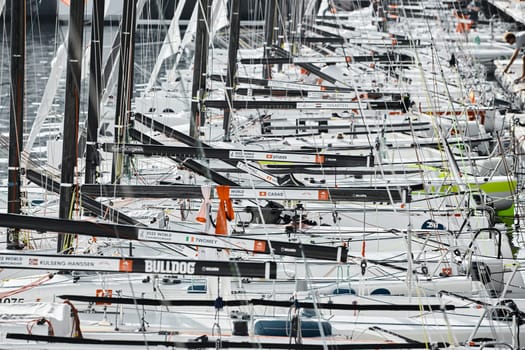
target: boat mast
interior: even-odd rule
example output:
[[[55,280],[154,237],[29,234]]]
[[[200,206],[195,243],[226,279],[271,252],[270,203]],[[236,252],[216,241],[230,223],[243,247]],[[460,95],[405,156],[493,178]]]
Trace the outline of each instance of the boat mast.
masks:
[[[113,39],[112,45],[104,65],[102,82],[104,83],[102,98],[101,99],[102,104],[110,98],[114,91],[113,87],[117,84],[115,76],[117,67],[116,63],[119,59],[120,55],[120,35],[122,28],[123,23],[121,21],[117,32]],[[147,0],[138,0],[136,7],[136,13],[142,13]],[[108,1],[106,5],[107,8]]]
[[[277,44],[280,48],[284,48],[285,38],[289,37],[287,30],[289,23],[289,5],[287,0],[281,0],[279,4],[280,21],[279,22],[277,37]],[[281,72],[283,65],[279,63],[278,67],[278,71]]]
[[[73,184],[75,169],[77,165],[78,153],[78,136],[79,116],[81,72],[83,37],[84,5],[84,1],[71,1],[70,5],[69,28],[67,56],[65,107],[63,126],[63,138],[60,193],[59,218],[70,219],[76,194]],[[70,234],[59,234],[57,242],[57,252],[68,252],[73,245],[73,240],[74,236]]]
[[[24,95],[25,63],[26,27],[26,2],[18,0],[11,0],[11,69],[10,112],[9,157],[8,155],[8,213],[21,214],[20,181],[20,161],[23,144],[23,117],[25,96]],[[15,228],[11,228],[7,230],[7,249],[21,249],[22,246],[19,241],[19,229]]]
[[[127,135],[126,128],[128,124],[131,110],[131,103],[133,88],[133,77],[134,45],[136,21],[136,0],[123,1],[123,7],[120,54],[116,111],[115,118],[115,122],[114,143],[121,144],[125,142]],[[123,153],[113,153],[112,172],[111,183],[119,183],[123,173]]]
[[[239,13],[240,9],[240,0],[232,0],[230,4],[230,33],[228,51],[228,60],[226,82],[226,100],[228,105],[224,112],[223,126],[224,132],[224,141],[229,142],[231,141],[230,135],[231,119],[231,104],[233,101],[233,94],[235,83],[235,79],[237,68],[237,55],[239,46],[240,24],[240,17]]]
[[[193,73],[192,92],[191,99],[192,97],[191,109],[190,128],[189,133],[191,137],[198,138],[198,127],[204,124],[204,116],[202,115],[203,111],[200,107],[200,103],[203,99],[206,87],[206,81],[208,57],[208,47],[209,39],[208,26],[211,10],[212,0],[198,0],[197,5],[198,17],[195,44],[194,67]]]
[[[95,183],[96,179],[96,168],[99,164],[98,153],[96,148],[97,134],[100,117],[100,104],[102,89],[101,73],[103,40],[104,16],[104,4],[105,0],[93,1],[92,16],[93,20],[91,28],[90,72],[89,91],[89,100],[87,122],[86,157],[85,183]]]
[[[296,56],[300,55],[301,47],[302,35],[304,31],[303,28],[304,4],[304,0],[298,0],[292,10],[291,35],[292,43],[291,50],[292,56]]]
[[[272,47],[275,41],[275,30],[277,6],[277,0],[266,0],[265,17],[265,30],[264,53],[264,58],[268,58],[272,57]],[[271,70],[271,64],[265,64],[263,68],[263,79],[272,79]]]

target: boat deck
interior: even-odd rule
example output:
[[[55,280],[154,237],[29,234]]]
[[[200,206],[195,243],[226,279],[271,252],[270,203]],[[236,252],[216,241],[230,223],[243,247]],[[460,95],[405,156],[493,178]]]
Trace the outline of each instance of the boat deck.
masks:
[[[521,24],[525,24],[525,1],[507,0],[489,0],[487,1],[497,9]]]
[[[508,60],[496,60],[494,61],[496,68],[494,73],[497,80],[500,84],[509,94],[513,94],[514,96],[513,102],[521,108],[525,105],[525,82],[515,83],[515,80],[520,77],[520,75],[522,72],[522,64],[523,64],[521,59],[516,59],[511,68],[508,74],[503,74],[503,70],[507,64]]]

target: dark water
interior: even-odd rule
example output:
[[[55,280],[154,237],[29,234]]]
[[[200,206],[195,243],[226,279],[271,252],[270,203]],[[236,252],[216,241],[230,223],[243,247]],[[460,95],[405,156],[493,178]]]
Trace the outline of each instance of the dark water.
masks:
[[[26,120],[24,126],[24,133],[28,133],[37,110],[40,99],[49,75],[51,61],[54,56],[56,51],[57,37],[55,27],[52,23],[43,23],[30,21],[27,28],[26,57],[26,77],[25,81],[26,91],[26,109],[25,107]],[[0,75],[0,133],[7,136],[9,135],[10,91],[10,48],[9,37],[7,28],[10,24],[3,21],[1,30],[2,38],[1,46]],[[5,164],[0,162],[0,177],[4,176],[6,172]],[[7,157],[7,149],[0,147],[0,158]]]
[[[48,79],[59,79],[60,83],[53,104],[50,114],[64,114],[65,78],[65,69],[61,77],[49,77],[52,62],[60,45],[67,40],[67,25],[62,26],[49,21],[43,22],[37,20],[28,22],[26,49],[26,77],[25,81],[26,95],[26,101],[24,129],[24,136],[28,136],[37,113]],[[167,23],[151,26],[141,26],[137,28],[135,59],[135,70],[134,83],[139,85],[147,83],[161,44],[167,29]],[[9,137],[10,70],[9,37],[7,28],[9,24],[4,21],[0,32],[2,36],[0,68],[0,134]],[[104,63],[108,55],[119,26],[106,26],[104,33]],[[87,114],[88,84],[88,79],[84,79],[81,88],[80,121],[82,124]],[[7,174],[7,148],[0,146],[0,184]],[[84,48],[89,47],[91,27],[86,24],[83,38]],[[39,139],[35,146],[45,146],[46,139]],[[53,138],[54,134],[48,137]]]

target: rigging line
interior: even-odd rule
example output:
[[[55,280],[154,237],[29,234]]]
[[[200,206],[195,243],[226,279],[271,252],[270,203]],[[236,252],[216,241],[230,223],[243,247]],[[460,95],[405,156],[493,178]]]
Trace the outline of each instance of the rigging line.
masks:
[[[421,146],[419,144],[416,139],[415,133],[414,129],[412,135],[412,137],[413,141],[416,146],[415,152],[416,158],[419,164],[421,164],[420,153],[422,150]],[[450,196],[447,194],[445,194],[432,197],[425,194],[423,199],[416,199],[410,200],[414,202],[425,201],[429,207],[431,206],[430,201],[430,200],[438,198],[441,198],[445,196]],[[429,175],[429,172],[423,170],[423,167],[419,166],[416,168],[418,169],[418,173],[423,183],[427,183],[428,180],[425,179],[425,175],[431,177],[431,172]],[[411,118],[409,121],[410,125],[413,130],[413,125]],[[435,219],[435,218],[432,213],[430,213],[431,217]]]
[[[409,123],[412,130],[412,137],[413,141],[416,146],[415,152],[416,158],[419,164],[421,164],[420,151],[422,154],[423,150],[419,144],[416,139],[415,132],[413,128],[412,118],[409,118]],[[420,176],[422,182],[425,183],[430,182],[424,177],[431,177],[433,174],[423,170],[424,167],[418,166],[418,172]],[[430,197],[425,194],[423,199],[413,200],[415,202],[421,201],[425,201],[428,207],[432,207],[430,201],[433,199],[442,197],[450,195],[446,194],[445,195]],[[432,218],[435,219],[435,217],[430,213]]]
[[[322,339],[323,349],[327,350],[328,348],[327,340],[325,339],[324,328],[322,325],[322,320],[321,313],[318,307],[318,297],[316,292],[312,293],[311,292],[311,296],[314,308],[314,311],[317,318],[320,335]],[[311,280],[312,274],[310,266],[307,259],[304,256],[304,251],[302,251],[304,261],[305,273],[305,278],[306,282],[310,284],[310,290],[313,286]]]
[[[454,123],[459,126],[460,124],[457,113],[456,112],[454,108],[453,102],[448,85],[447,80],[444,74],[443,68],[441,64],[441,61],[438,56],[438,58],[437,63],[439,67],[440,73],[442,78],[445,83],[444,85],[447,93],[448,99],[452,112]],[[432,33],[430,33],[431,39],[431,40],[434,44],[433,48],[434,46],[435,48],[435,41]],[[467,152],[467,160],[468,158],[471,164],[472,164],[472,160],[470,157],[470,152]],[[463,79],[460,78],[460,87],[462,87],[463,86],[462,81],[463,83]],[[465,143],[463,141],[463,147],[466,147]],[[428,20],[427,21],[426,20],[428,28],[429,27]],[[462,164],[465,161],[462,157]],[[432,56],[434,61],[434,57],[437,53]],[[466,116],[465,112],[462,112],[465,114],[462,114]],[[464,95],[464,90],[463,93]]]
[[[329,186],[328,182],[324,182],[324,187],[327,193],[328,193],[328,197],[330,201],[329,206],[330,204],[330,210],[333,217],[334,218],[338,218],[337,207],[335,203],[332,199],[332,194],[329,188]],[[340,242],[343,242],[343,239],[341,235],[341,221],[336,219],[335,220],[335,226],[339,236]],[[327,178],[327,175],[323,163],[320,163],[319,166],[323,178]],[[313,140],[314,144],[316,147],[316,149],[321,149],[325,146],[323,145],[322,144],[320,148],[318,144],[317,145],[317,140],[314,136]],[[338,175],[334,174],[334,178]]]
[[[263,221],[263,225],[264,223],[264,217],[262,214],[262,209],[260,203],[259,198],[256,198],[256,203],[259,213],[259,215]],[[249,179],[252,190],[255,190],[255,184],[253,180],[253,176],[251,173]],[[272,259],[275,259],[273,252],[273,250],[270,246],[271,256],[272,254]],[[246,159],[246,156],[243,151],[244,158],[244,162],[247,163],[249,159]],[[244,149],[244,145],[242,142],[240,145],[241,149],[245,150]],[[269,237],[265,231],[268,240],[270,242]],[[228,101],[229,105],[232,102]],[[321,165],[321,169],[323,169],[322,164]],[[221,79],[222,81],[222,77],[221,75]],[[281,18],[282,20],[282,15]],[[330,197],[330,192],[329,195]]]
[[[258,213],[262,224],[265,225],[265,219],[263,214],[259,196],[256,196],[254,200],[255,204],[257,207]],[[269,245],[270,255],[273,261],[276,261],[275,255],[269,235],[268,230],[265,230],[265,236],[267,241]],[[251,189],[255,194],[255,186],[254,177],[251,172],[247,172],[248,178]],[[242,152],[243,160],[248,165],[248,160],[245,151],[245,145],[242,143],[238,144]],[[282,257],[279,259],[282,260]]]
[[[127,276],[128,280],[128,285],[131,291],[132,296],[136,299],[136,294],[135,290],[133,286],[133,282],[130,275]],[[136,16],[140,16],[144,5],[144,1],[139,1],[136,5]],[[123,76],[129,82],[133,79],[129,76],[131,73],[133,67],[128,67],[128,73]],[[141,314],[137,305],[135,308],[139,321],[141,318]],[[121,256],[125,256],[124,251],[124,247],[119,247],[119,252]],[[127,127],[128,119],[122,116],[119,117],[124,119],[125,125],[122,127]],[[125,90],[123,95],[127,96],[131,91]],[[122,115],[127,115],[129,111],[122,110]],[[144,331],[143,334],[144,341],[147,341],[146,336]],[[116,181],[115,184],[116,187]],[[122,28],[122,23],[121,26]]]
[[[384,179],[385,173],[381,160],[380,155],[376,149],[375,151],[375,147],[372,147],[371,132],[368,123],[366,123],[364,115],[364,109],[362,103],[361,97],[354,82],[352,82],[350,87],[353,88],[354,92],[356,96],[356,100],[358,105],[358,109],[360,113],[360,117],[364,125],[367,132],[365,135],[369,145],[372,149],[372,152],[375,152],[374,159],[378,159],[378,167],[381,174]],[[396,212],[396,208],[394,204],[394,201],[392,197],[391,190],[387,188],[387,192],[390,198],[390,202],[394,212]],[[348,86],[346,83],[343,85]]]
[[[412,127],[414,127],[411,118],[409,118],[409,121],[410,127],[413,131],[411,135],[412,136],[412,140],[415,146],[415,152],[416,158],[418,161],[420,165],[421,163],[420,155],[423,151],[422,147],[419,142],[417,142],[416,134]],[[432,173],[427,172],[429,171],[424,171],[424,167],[422,166],[417,166],[419,176],[422,182],[425,183],[429,182],[429,179],[432,175]]]
[[[410,48],[414,51],[418,69],[421,78],[425,85],[424,94],[427,99],[427,103],[428,103],[430,108],[435,111],[435,108],[432,107],[433,104],[431,103],[432,99],[431,99],[428,91],[429,91],[428,87],[426,83],[427,81],[425,78],[424,73],[422,69],[422,62],[419,55],[419,52],[415,46],[415,42],[412,37],[411,32],[412,34],[412,30],[410,28],[410,22],[408,22],[407,25],[408,29],[406,31],[409,38],[409,44]],[[437,128],[435,124],[435,121],[432,117],[433,127],[435,131]]]
[[[210,61],[213,61],[213,54],[216,49],[213,38],[214,38],[214,31],[209,28],[215,29],[216,23],[215,22],[216,18],[213,18],[213,15],[217,15],[217,12],[219,12],[219,7],[224,5],[224,0],[215,0],[212,4],[214,5],[218,3],[221,5],[212,6],[212,13],[208,14],[211,20],[211,26],[208,20],[208,18],[204,18],[204,22],[206,30],[209,36],[209,43],[208,43],[211,47],[211,57]],[[203,6],[202,1],[198,0],[196,5],[200,7],[199,11],[205,12]],[[222,85],[226,83],[225,82],[222,75],[220,75]],[[231,102],[229,105],[230,109],[232,109]],[[206,78],[208,81],[209,72]]]
[[[423,82],[424,86],[425,97],[427,98],[427,102],[434,113],[432,113],[432,119],[435,130],[439,138],[444,144],[445,150],[447,147],[447,143],[444,139],[439,127],[440,126],[435,126],[435,121],[436,117],[435,115],[436,107],[430,95],[429,90],[425,76],[421,59],[418,50],[414,48],[418,69]],[[407,36],[411,39],[413,38],[411,32],[409,29]],[[453,162],[454,160],[452,155],[452,159],[449,159],[449,162]],[[454,164],[452,164],[452,169],[454,172]],[[457,177],[459,181],[459,176],[455,176],[456,179]],[[428,27],[428,19],[426,22]],[[450,158],[450,155],[447,157]],[[412,39],[411,43],[413,43]]]
[[[419,313],[420,311],[420,319],[422,323],[424,341],[426,350],[427,349],[429,349],[429,345],[431,340],[430,337],[428,330],[425,324],[426,320],[424,316],[425,312],[424,309],[424,305],[422,302],[422,298],[421,293],[423,292],[420,288],[416,288],[417,295],[418,299],[418,304],[420,308]],[[409,273],[411,273],[410,270]]]
[[[365,123],[367,131],[367,138],[369,146],[372,148],[370,136],[370,131],[366,122],[364,119],[363,110],[361,107],[361,97],[357,91],[357,88],[355,84],[352,84],[355,92],[359,107],[363,123]],[[380,173],[382,176],[382,178],[385,178],[385,174],[383,166],[380,155],[376,149],[376,157],[374,158],[379,158],[378,161],[378,165]],[[393,206],[393,204],[393,199],[391,194],[390,189],[388,189],[388,193],[390,197],[390,201]],[[390,64],[392,64],[392,62],[390,57],[388,54],[388,59]],[[395,212],[396,210],[395,206],[394,205],[393,207]]]
[[[332,19],[333,20],[337,30],[336,34],[340,37],[344,37],[342,32],[343,28],[343,25],[339,19],[338,16],[333,16]],[[345,42],[342,42],[340,47],[342,50],[343,54],[345,57],[350,56],[346,54],[345,46],[346,48]],[[310,26],[311,28],[320,27],[318,26],[315,20],[316,18],[315,14],[313,17],[312,15],[312,22],[313,22]],[[347,66],[347,69],[349,66],[349,62],[346,62]],[[349,44],[347,40],[346,43],[348,43]]]
[[[7,16],[3,15],[5,16],[1,16],[2,20],[2,33],[3,33],[1,49],[2,56],[1,60],[2,66],[6,66],[7,62],[4,63],[4,59],[10,58],[10,48],[8,48],[8,43],[10,42],[7,35],[8,31],[6,27],[6,22]],[[3,88],[4,84],[0,84],[0,96],[6,96],[9,101],[10,99],[10,92],[4,93]],[[8,71],[3,69],[0,72],[0,77],[1,81],[7,81],[4,78],[4,71]],[[8,88],[10,91],[10,84],[8,84]],[[2,9],[2,11],[5,7],[5,3]],[[6,105],[5,101],[2,105]],[[9,148],[4,148],[5,151]],[[6,142],[9,144],[9,141]]]
[[[278,22],[277,27],[281,29],[277,31],[277,41],[278,43],[281,38],[278,37],[282,35],[282,43],[289,42],[286,29],[287,19],[286,17],[285,19],[285,14],[282,13],[282,5],[281,7],[278,0],[276,11],[277,11],[276,20]]]
[[[516,189],[514,184],[515,182],[511,169],[510,169],[505,157],[504,148],[503,144],[501,140],[501,136],[499,132],[496,132],[496,137],[498,145],[500,149],[500,154],[502,158],[500,161],[503,163],[503,167],[505,168],[505,174],[507,179],[507,183],[510,189],[514,188],[511,194],[511,198],[513,198],[513,203],[518,203],[518,199],[519,193]],[[496,171],[496,169],[493,170]]]

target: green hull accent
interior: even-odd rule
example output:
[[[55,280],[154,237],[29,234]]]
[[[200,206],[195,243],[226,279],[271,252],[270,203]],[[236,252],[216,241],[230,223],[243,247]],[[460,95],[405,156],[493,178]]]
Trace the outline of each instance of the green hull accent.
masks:
[[[467,183],[468,188],[472,190],[481,190],[490,196],[491,195],[497,194],[497,197],[509,197],[515,191],[516,187],[516,179],[511,181],[491,181],[485,182],[481,184],[473,183]],[[441,186],[440,191],[443,192],[458,192],[460,188],[456,185],[447,185],[445,186]]]
[[[468,188],[475,191],[480,190],[487,194],[489,196],[497,200],[499,198],[511,198],[516,189],[517,185],[516,180],[509,181],[507,180],[501,181],[489,181],[480,185],[473,183],[467,183]],[[496,211],[497,218],[507,226],[511,226],[514,221],[514,207],[513,203],[510,207]],[[459,189],[457,185],[453,185],[451,186],[442,186],[441,191],[458,191]]]
[[[496,211],[496,215],[499,220],[504,223],[507,227],[511,227],[513,225],[514,221],[514,206],[513,204],[510,208]]]
[[[517,187],[516,180],[509,181],[507,180],[501,180],[499,181],[489,181],[479,184],[472,182],[466,184],[469,189],[473,191],[481,191],[497,201],[499,199],[511,199]],[[445,185],[440,187],[434,186],[430,186],[428,191],[414,191],[413,194],[426,194],[449,193],[459,192],[459,185]],[[514,204],[504,209],[496,210],[496,215],[499,220],[509,226],[513,224],[514,218]]]

